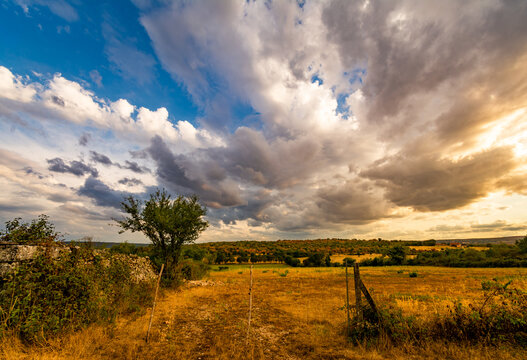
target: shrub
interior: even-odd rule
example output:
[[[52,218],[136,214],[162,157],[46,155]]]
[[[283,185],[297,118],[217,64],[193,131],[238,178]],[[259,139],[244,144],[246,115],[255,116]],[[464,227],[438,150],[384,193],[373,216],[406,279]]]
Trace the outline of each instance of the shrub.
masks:
[[[285,259],[285,263],[293,267],[297,267],[301,265],[301,263],[299,259],[294,257],[288,256],[286,256]]]
[[[356,260],[352,258],[347,257],[343,259],[343,266],[353,267],[355,262],[356,262]]]
[[[418,276],[418,273],[416,272],[410,272],[409,275],[410,278],[414,278]]]
[[[182,278],[186,280],[196,280],[201,279],[205,275],[206,275],[210,268],[209,266],[200,261],[190,260],[183,260],[179,265],[178,271],[180,272]]]
[[[5,231],[0,231],[0,241],[22,244],[39,244],[52,242],[57,240],[62,236],[57,232],[56,232],[53,224],[49,220],[49,216],[42,214],[38,218],[31,221],[31,223],[22,223],[20,217],[14,219],[5,223]]]
[[[75,330],[87,324],[95,322],[112,322],[119,313],[128,313],[140,310],[145,305],[150,304],[153,282],[134,283],[130,275],[131,267],[126,261],[112,257],[108,252],[95,253],[89,248],[72,248],[70,252],[64,251],[57,259],[51,258],[47,247],[39,253],[31,262],[24,263],[0,282],[0,330],[12,329],[20,335],[23,340],[34,341],[51,334],[56,334],[62,331]]]

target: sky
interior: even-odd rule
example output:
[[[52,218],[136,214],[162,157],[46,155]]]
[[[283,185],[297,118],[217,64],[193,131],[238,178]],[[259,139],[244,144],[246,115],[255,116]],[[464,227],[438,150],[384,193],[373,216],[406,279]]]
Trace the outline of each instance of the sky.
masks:
[[[148,241],[140,234],[120,234],[112,219],[121,218],[120,203],[126,195],[144,199],[158,187],[180,195],[197,194],[206,208],[210,226],[198,241],[340,238],[431,239],[527,235],[527,1],[397,1],[285,1],[53,0],[0,0],[0,223],[22,216],[26,222],[44,213],[69,240],[90,236],[97,241]]]

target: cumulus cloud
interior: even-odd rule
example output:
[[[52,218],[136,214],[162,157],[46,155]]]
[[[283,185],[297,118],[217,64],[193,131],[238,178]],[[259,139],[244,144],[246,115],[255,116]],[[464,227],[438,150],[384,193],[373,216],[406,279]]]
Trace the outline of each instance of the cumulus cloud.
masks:
[[[169,118],[168,111],[164,108],[153,110],[141,107],[136,111],[136,107],[124,99],[119,99],[113,102],[100,98],[77,82],[66,79],[60,74],[56,74],[46,81],[30,81],[14,74],[7,68],[0,66],[0,115],[17,123],[27,123],[23,118],[28,116],[49,122],[64,121],[80,126],[91,126],[101,129],[111,130],[117,136],[125,140],[131,140],[146,144],[154,135],[161,135],[169,141],[177,145],[179,151],[183,151],[197,147],[204,147],[215,146],[222,143],[221,137],[212,133],[205,129],[197,129],[187,121],[179,121],[174,124]],[[91,138],[84,132],[79,140],[80,144],[86,144]]]

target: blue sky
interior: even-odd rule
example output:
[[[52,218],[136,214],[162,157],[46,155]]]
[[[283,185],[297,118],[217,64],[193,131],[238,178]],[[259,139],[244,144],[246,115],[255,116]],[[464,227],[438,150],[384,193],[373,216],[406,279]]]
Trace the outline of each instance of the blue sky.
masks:
[[[177,194],[197,194],[207,207],[211,226],[199,241],[324,237],[416,239],[519,235],[526,232],[527,179],[527,79],[526,60],[527,2],[502,2],[342,1],[159,1],[5,0],[0,3],[0,188],[0,223],[18,216],[28,220],[46,212],[69,239],[91,236],[100,241],[146,241],[140,236],[122,237],[107,223],[120,214],[119,200],[130,194],[143,198],[158,186]]]
[[[27,6],[22,2],[3,2],[0,14],[0,30],[3,35],[1,40],[0,55],[3,65],[17,73],[31,75],[35,72],[49,76],[59,72],[66,78],[86,84],[100,96],[110,99],[125,98],[140,106],[151,108],[166,107],[175,119],[183,119],[193,122],[201,111],[193,102],[183,84],[177,82],[161,67],[151,46],[149,38],[139,21],[140,11],[129,1],[98,1],[95,7],[92,3],[74,2],[65,10],[59,11],[52,6],[29,1]]]

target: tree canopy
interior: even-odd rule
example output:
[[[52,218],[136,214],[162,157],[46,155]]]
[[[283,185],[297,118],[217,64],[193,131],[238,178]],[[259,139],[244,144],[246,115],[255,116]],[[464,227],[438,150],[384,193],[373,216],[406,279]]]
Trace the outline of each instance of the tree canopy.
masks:
[[[61,234],[56,232],[53,224],[49,220],[49,216],[42,214],[37,219],[33,219],[30,223],[24,223],[20,217],[18,217],[5,223],[5,231],[0,231],[0,241],[22,244],[39,244],[58,240],[61,236]]]
[[[121,204],[123,211],[129,215],[122,220],[116,220],[121,228],[119,234],[129,230],[133,232],[141,232],[147,236],[164,262],[168,273],[174,270],[179,261],[183,245],[194,242],[208,226],[208,222],[204,218],[207,209],[199,203],[198,197],[194,195],[189,197],[179,196],[173,199],[165,190],[158,190],[150,195],[150,199],[144,203],[140,200],[132,196],[127,197]]]

